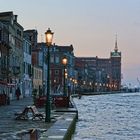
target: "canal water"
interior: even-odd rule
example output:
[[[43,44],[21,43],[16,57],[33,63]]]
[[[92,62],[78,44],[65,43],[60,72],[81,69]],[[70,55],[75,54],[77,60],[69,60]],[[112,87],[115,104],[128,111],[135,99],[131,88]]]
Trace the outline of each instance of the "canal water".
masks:
[[[74,101],[77,107],[79,114],[79,119],[77,123],[75,133],[72,139],[73,140],[140,140],[140,93],[122,93],[120,94],[101,95],[89,96],[82,96],[81,99],[75,98],[74,97]]]

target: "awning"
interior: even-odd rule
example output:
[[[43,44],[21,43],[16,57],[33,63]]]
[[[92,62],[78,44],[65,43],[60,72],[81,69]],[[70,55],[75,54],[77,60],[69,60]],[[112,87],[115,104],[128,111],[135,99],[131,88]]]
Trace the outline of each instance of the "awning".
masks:
[[[10,87],[14,87],[15,85],[16,84],[10,83],[6,83],[8,82],[2,81],[0,79],[0,85],[4,85]]]

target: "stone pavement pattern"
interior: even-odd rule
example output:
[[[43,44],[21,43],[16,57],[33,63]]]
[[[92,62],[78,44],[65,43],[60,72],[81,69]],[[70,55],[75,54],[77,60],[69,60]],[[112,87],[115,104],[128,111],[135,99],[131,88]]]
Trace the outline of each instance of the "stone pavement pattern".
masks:
[[[24,98],[20,100],[17,100],[11,101],[10,105],[4,106],[0,106],[0,140],[8,140],[17,139],[17,138],[16,134],[22,132],[20,131],[29,130],[35,128],[40,129],[40,131],[43,131],[47,129],[51,126],[53,122],[51,123],[44,123],[44,120],[30,120],[32,119],[26,120],[15,120],[15,113],[21,111],[28,105],[32,105],[33,103],[32,98],[30,97],[26,98]]]
[[[31,97],[27,97],[29,98],[24,98],[20,100],[16,101],[18,100],[11,101],[10,105],[4,106],[0,106],[0,140],[30,140],[31,138],[31,134],[30,136],[29,131],[33,130],[37,130],[37,135],[35,139],[31,139],[34,140],[47,140],[45,139],[52,140],[69,140],[71,139],[71,135],[73,134],[77,118],[78,113],[76,108],[63,108],[51,110],[51,123],[45,123],[45,120],[32,120],[32,118],[30,115],[28,120],[15,120],[15,116],[14,114],[21,111],[27,106],[33,105],[33,102]],[[41,108],[43,109],[38,109],[40,113],[41,112],[45,112],[45,108]]]
[[[40,140],[71,140],[72,134],[74,133],[76,121],[77,119],[77,115],[76,110],[73,112],[68,112],[63,114],[61,118],[54,123],[48,130],[48,131],[43,132],[41,135]]]

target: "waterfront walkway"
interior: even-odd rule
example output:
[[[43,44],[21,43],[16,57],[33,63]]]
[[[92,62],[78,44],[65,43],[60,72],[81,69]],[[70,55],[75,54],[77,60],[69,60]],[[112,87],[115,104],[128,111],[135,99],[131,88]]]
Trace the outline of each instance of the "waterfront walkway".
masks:
[[[50,139],[54,140],[60,136],[60,130],[61,132],[61,136],[59,140],[64,139],[64,137],[68,134],[69,134],[71,124],[73,124],[73,121],[77,115],[76,110],[70,109],[69,108],[65,109],[55,110],[51,110],[51,123],[45,123],[44,119],[42,120],[32,120],[30,116],[28,120],[15,120],[15,113],[23,110],[26,106],[34,104],[33,103],[33,101],[31,97],[26,97],[28,98],[25,98],[18,100],[11,101],[10,105],[2,106],[0,106],[0,140],[30,140],[31,138],[31,130],[37,130],[37,135],[35,139],[36,140],[40,139],[40,138],[45,140],[47,137],[47,139],[52,138]],[[44,112],[44,108],[40,109],[38,109],[39,111]]]
[[[8,139],[16,139],[17,136],[16,136],[19,132],[19,134],[26,130],[27,131],[28,131],[34,128],[39,128],[41,132],[41,130],[47,129],[51,126],[53,122],[51,123],[44,123],[44,120],[38,120],[32,121],[32,119],[26,120],[15,120],[15,113],[21,111],[28,105],[32,105],[33,103],[32,99],[31,97],[27,97],[19,100],[15,100],[11,101],[10,105],[2,106],[0,106],[0,140],[4,138],[7,140]]]

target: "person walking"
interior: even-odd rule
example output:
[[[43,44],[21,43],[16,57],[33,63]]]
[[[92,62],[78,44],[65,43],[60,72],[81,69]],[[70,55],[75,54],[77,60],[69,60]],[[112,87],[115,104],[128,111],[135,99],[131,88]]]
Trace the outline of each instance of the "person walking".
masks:
[[[16,90],[16,94],[17,100],[19,100],[21,93],[19,86]]]

